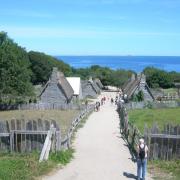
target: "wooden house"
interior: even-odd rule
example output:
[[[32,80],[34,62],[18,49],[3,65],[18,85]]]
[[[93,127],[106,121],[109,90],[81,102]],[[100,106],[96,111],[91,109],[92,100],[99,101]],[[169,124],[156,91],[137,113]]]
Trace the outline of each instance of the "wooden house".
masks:
[[[53,70],[49,80],[44,87],[41,93],[40,94],[40,102],[42,103],[55,104],[62,105],[71,103],[71,101],[73,97],[74,93],[73,89],[67,80],[62,72],[59,72],[57,68],[53,68]]]
[[[132,99],[133,96],[138,94],[141,90],[143,92],[144,100],[145,101],[154,101],[155,99],[149,87],[146,82],[146,78],[144,74],[141,74],[136,76],[133,74],[130,80],[124,85],[122,89],[123,89],[123,92],[125,99],[129,100]]]
[[[86,97],[95,98],[99,95],[97,94],[100,94],[100,90],[95,83],[91,80],[83,80],[85,81],[81,81],[82,87],[82,92],[83,98],[88,98]]]

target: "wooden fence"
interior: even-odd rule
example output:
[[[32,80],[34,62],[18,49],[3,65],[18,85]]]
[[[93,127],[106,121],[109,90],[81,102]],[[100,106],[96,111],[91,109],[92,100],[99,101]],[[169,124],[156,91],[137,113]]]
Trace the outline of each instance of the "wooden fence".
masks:
[[[129,121],[128,117],[128,113],[126,109],[122,103],[118,104],[118,109],[117,109],[119,114],[120,120],[120,132],[123,134],[127,141],[129,145],[129,146],[134,153],[135,153],[135,150],[139,140],[143,135],[139,132],[138,128],[131,123]]]
[[[178,107],[180,106],[180,102],[178,101],[165,101],[157,102],[159,101],[150,102],[146,102],[142,101],[144,102],[132,102],[126,103],[123,105],[127,108],[126,109],[130,110],[128,109],[137,109],[152,108],[173,108]]]
[[[27,103],[29,104],[25,104],[11,105],[4,105],[0,104],[0,110],[63,110],[72,109],[76,109],[80,110],[85,108],[85,105],[71,104],[63,104],[47,103]]]
[[[34,150],[40,151],[42,149],[47,133],[50,128],[50,125],[53,124],[56,129],[56,131],[60,131],[60,130],[56,122],[57,121],[50,121],[38,119],[39,120],[32,120],[26,121],[23,119],[19,120],[17,119],[13,119],[9,121],[0,121],[0,149],[1,151],[12,152],[30,152]]]
[[[145,128],[145,132],[144,134],[147,144],[148,145],[150,150],[149,153],[149,159],[160,159],[167,160],[176,159],[180,159],[180,126],[173,126],[169,124],[165,126],[164,125],[164,130],[161,131],[155,123],[152,128],[152,129]]]
[[[130,147],[135,152],[136,147],[138,143],[139,138],[144,137],[148,147],[149,147],[149,156],[148,154],[149,159],[161,159],[165,160],[176,159],[180,159],[180,126],[172,127],[174,126],[168,125],[165,126],[163,131],[160,131],[156,124],[150,129],[146,127],[145,126],[144,135],[141,134],[137,128],[133,124],[128,121],[128,113],[126,109],[123,104],[118,104],[118,110],[120,118],[120,129],[122,134],[123,134],[127,141]]]
[[[35,150],[37,151],[41,151],[43,147],[48,133],[51,128],[52,124],[54,129],[54,136],[52,136],[53,146],[51,146],[51,150],[58,151],[64,148],[64,149],[69,148],[72,135],[73,132],[75,128],[81,120],[91,112],[94,110],[94,105],[89,105],[79,114],[77,118],[75,118],[70,127],[65,138],[63,139],[61,138],[61,134],[60,129],[56,122],[57,121],[51,120],[50,121],[38,119],[39,120],[30,120],[26,121],[23,119],[19,120],[15,119],[13,119],[9,121],[0,121],[0,151],[3,152],[18,152],[22,153],[27,152],[31,152]]]

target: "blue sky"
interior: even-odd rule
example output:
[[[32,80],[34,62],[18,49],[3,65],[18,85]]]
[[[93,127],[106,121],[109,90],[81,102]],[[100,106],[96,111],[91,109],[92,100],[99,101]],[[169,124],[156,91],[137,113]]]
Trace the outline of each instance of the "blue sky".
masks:
[[[8,32],[8,35],[22,46],[28,50],[34,50],[44,52],[53,55],[171,55],[176,56],[180,55],[180,0],[0,0],[1,7],[0,12],[0,30]]]

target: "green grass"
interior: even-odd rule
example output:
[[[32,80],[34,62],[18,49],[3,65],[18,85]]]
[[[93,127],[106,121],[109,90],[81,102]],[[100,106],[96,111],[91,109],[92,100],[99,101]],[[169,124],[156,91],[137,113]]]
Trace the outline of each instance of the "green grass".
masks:
[[[177,89],[175,88],[170,88],[166,89],[162,89],[162,92],[167,95],[168,93],[171,94],[176,94],[177,93]]]
[[[161,180],[179,180],[180,178],[180,160],[174,160],[170,161],[150,161],[148,166],[149,172],[153,175],[154,179]]]
[[[50,160],[51,160],[57,163],[62,163],[60,164],[65,165],[69,163],[73,157],[74,150],[70,148],[70,149],[64,151],[64,150],[57,153],[54,153],[50,155]]]
[[[163,109],[140,109],[132,110],[128,111],[129,119],[129,121],[135,124],[142,134],[144,132],[144,128],[145,124],[150,128],[153,126],[153,122],[154,123],[158,124],[159,128],[162,129],[163,129],[164,125],[169,124],[176,125],[180,124],[180,108],[167,108]]]
[[[39,153],[33,152],[35,153],[27,154],[0,154],[0,180],[33,180],[40,176],[41,176],[48,173],[58,165],[64,165],[68,163],[73,157],[73,152],[75,152],[71,149],[68,149],[68,150],[50,154],[50,157],[48,161],[43,162],[39,163]]]
[[[79,114],[79,111],[77,110],[15,110],[13,111],[1,111],[0,114],[0,120],[10,120],[14,118],[15,119],[22,119],[22,118],[26,120],[35,120],[41,118],[39,119],[46,120],[52,120],[50,119],[56,120],[56,121],[59,125],[61,130],[62,136],[66,135],[67,131],[75,117]]]
[[[40,176],[46,172],[49,172],[54,166],[55,168],[55,163],[52,161],[45,162],[41,163],[37,162],[39,157],[37,153],[32,153],[34,154],[23,155],[15,154],[9,155],[11,154],[1,154],[0,157],[0,179],[3,180],[32,180],[36,178],[34,177]]]

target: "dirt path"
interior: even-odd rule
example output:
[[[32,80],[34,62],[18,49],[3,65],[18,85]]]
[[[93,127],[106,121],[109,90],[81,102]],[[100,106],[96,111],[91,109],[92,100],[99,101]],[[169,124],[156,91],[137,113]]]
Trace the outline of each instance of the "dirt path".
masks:
[[[60,170],[53,175],[44,177],[44,180],[59,180],[57,179],[66,180],[120,180],[135,179],[136,171],[136,164],[131,161],[131,156],[127,147],[124,141],[120,138],[119,129],[119,118],[117,113],[115,110],[115,106],[110,104],[108,101],[101,109],[99,112],[95,112],[91,114],[84,127],[78,131],[74,144],[75,154],[75,158],[65,168]],[[146,178],[149,180],[151,178]]]

